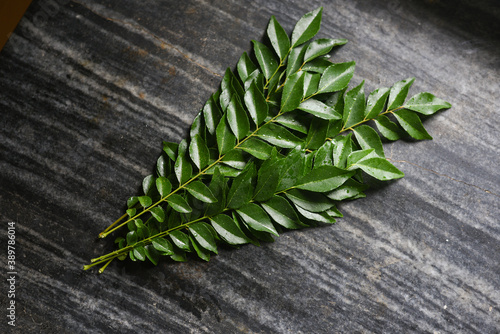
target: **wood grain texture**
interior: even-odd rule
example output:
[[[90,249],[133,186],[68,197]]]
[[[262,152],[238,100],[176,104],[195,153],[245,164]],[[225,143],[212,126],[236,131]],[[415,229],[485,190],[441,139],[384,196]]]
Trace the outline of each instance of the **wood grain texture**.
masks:
[[[17,221],[18,260],[17,327],[9,328],[3,315],[0,332],[34,333],[500,333],[500,102],[498,96],[500,72],[500,10],[495,1],[340,1],[303,3],[299,1],[181,1],[94,0],[60,1],[45,21],[40,19],[46,0],[34,1],[0,56],[0,222]],[[358,63],[352,85],[366,80],[367,91],[415,75],[413,92],[428,91],[453,103],[453,108],[424,121],[434,140],[421,142],[401,141],[386,145],[387,154],[407,177],[387,184],[374,183],[366,199],[350,202],[339,207],[345,216],[336,225],[284,233],[272,244],[221,250],[209,263],[193,260],[186,263],[161,262],[156,269],[145,264],[113,263],[103,275],[81,269],[89,259],[112,249],[112,240],[95,240],[98,233],[123,213],[125,199],[138,191],[142,178],[153,170],[163,140],[180,141],[203,103],[218,86],[226,66],[234,67],[241,53],[250,50],[250,39],[262,39],[270,15],[275,15],[289,33],[300,16],[323,4],[323,22],[319,37],[344,37],[350,42],[332,55],[336,61],[354,60]],[[6,226],[0,233],[1,246],[7,243]],[[4,291],[0,295],[2,309],[8,300]]]

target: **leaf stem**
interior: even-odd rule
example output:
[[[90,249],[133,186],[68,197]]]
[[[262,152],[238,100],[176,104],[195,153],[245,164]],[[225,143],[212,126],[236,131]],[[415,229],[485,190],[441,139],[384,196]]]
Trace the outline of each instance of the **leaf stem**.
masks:
[[[278,72],[280,68],[284,66],[284,60],[287,59],[288,56],[292,49],[292,47],[289,48],[289,49],[283,58],[284,59],[280,59],[280,63],[277,68],[271,76],[266,82],[266,83],[263,88],[266,89],[267,89],[269,84],[272,79]],[[269,99],[269,96],[268,97]]]
[[[84,266],[85,271],[86,270],[95,265],[103,263],[109,260],[110,261],[119,256],[130,251],[135,247],[139,245],[146,245],[151,243],[153,239],[166,236],[174,231],[182,229],[188,227],[192,224],[209,218],[208,216],[204,216],[197,219],[184,223],[172,228],[149,237],[136,242],[132,245],[127,246],[104,255],[97,258],[92,259],[90,265]],[[108,263],[101,269],[103,270],[110,264]]]
[[[104,233],[108,231],[114,226],[124,219],[125,217],[126,219],[127,213],[126,213],[119,218],[112,224],[109,226],[102,232],[100,233]]]
[[[339,132],[339,134],[353,129],[355,127],[362,124],[374,119],[368,119],[364,118],[363,120],[347,128],[342,127],[342,128]],[[404,106],[401,106],[391,110],[386,110],[386,111],[379,114],[376,117],[390,113],[394,113],[394,112],[404,108]]]
[[[160,200],[146,208],[142,211],[111,230],[109,226],[105,231],[104,231],[99,234],[99,238],[104,238],[111,233],[125,225],[129,222],[136,219],[143,214],[150,211],[150,210],[168,199],[169,197],[185,187],[187,185],[195,180],[199,177],[206,174],[204,173],[218,163],[223,159],[225,155],[221,156],[221,157],[204,169],[184,183],[164,197],[163,196]]]

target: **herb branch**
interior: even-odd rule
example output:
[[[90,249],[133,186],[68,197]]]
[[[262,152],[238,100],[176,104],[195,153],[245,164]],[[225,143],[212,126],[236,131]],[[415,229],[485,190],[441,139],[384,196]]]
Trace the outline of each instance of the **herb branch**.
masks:
[[[237,246],[249,243],[272,242],[283,230],[303,228],[323,223],[332,223],[342,215],[336,207],[337,202],[365,197],[365,175],[381,180],[399,179],[405,175],[386,159],[381,138],[392,141],[406,135],[418,140],[432,139],[425,129],[418,114],[429,115],[452,106],[428,92],[419,93],[407,99],[414,77],[399,81],[389,88],[382,87],[365,96],[363,82],[348,91],[348,87],[354,73],[355,62],[332,63],[327,56],[333,48],[346,44],[348,40],[327,38],[312,40],[321,27],[322,7],[304,15],[296,24],[290,37],[272,15],[267,28],[268,45],[253,40],[253,60],[245,51],[238,61],[235,72],[227,69],[218,90],[211,96],[193,122],[188,138],[178,143],[163,142],[163,151],[157,162],[156,175],[148,175],[143,180],[143,195],[128,198],[126,213],[98,235],[103,238],[119,230],[125,230],[124,236],[116,237],[117,250],[93,259],[84,269],[101,265],[100,274],[115,259],[124,260],[128,257],[133,261],[150,261],[156,265],[162,256],[168,256],[175,261],[187,261],[186,253],[194,253],[207,262],[212,254],[217,254],[217,245],[222,243]]]

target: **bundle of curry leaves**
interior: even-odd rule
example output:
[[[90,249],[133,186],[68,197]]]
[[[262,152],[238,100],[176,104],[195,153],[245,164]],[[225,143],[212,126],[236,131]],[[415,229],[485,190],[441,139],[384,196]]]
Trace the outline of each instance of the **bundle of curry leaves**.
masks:
[[[423,126],[419,114],[430,115],[451,105],[429,93],[419,93],[406,100],[414,78],[399,81],[390,88],[378,88],[365,98],[364,82],[347,91],[356,62],[331,63],[327,54],[335,47],[347,43],[346,39],[312,39],[320,28],[322,7],[302,16],[296,24],[290,38],[273,15],[267,28],[268,45],[252,40],[256,64],[245,52],[238,60],[236,74],[227,68],[219,89],[210,97],[192,124],[188,138],[179,143],[163,142],[163,151],[157,162],[156,175],[146,176],[142,183],[144,195],[129,197],[125,214],[100,234],[101,239],[122,228],[129,231],[116,239],[117,250],[94,259],[84,269],[103,264],[100,273],[116,258],[121,260],[144,261],[148,258],[155,266],[163,255],[177,261],[186,261],[186,252],[194,252],[207,262],[219,243],[237,245],[269,242],[283,230],[303,228],[321,223],[334,223],[336,217],[342,217],[336,206],[337,202],[365,197],[364,173],[380,181],[400,178],[405,175],[386,159],[380,135],[391,142],[406,134],[417,140],[432,139]]]

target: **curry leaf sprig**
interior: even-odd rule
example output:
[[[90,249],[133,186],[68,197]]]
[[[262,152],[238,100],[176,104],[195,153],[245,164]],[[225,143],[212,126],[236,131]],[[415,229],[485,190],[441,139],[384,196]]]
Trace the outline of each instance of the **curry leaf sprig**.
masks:
[[[414,78],[398,81],[390,88],[378,88],[365,98],[364,82],[347,91],[355,66],[354,62],[332,63],[327,55],[334,47],[347,43],[346,39],[319,39],[311,41],[320,28],[322,7],[301,17],[290,37],[273,16],[269,22],[267,33],[271,48],[260,42],[252,41],[257,66],[245,52],[236,65],[237,75],[228,69],[223,77],[220,89],[211,96],[192,124],[189,137],[178,144],[163,142],[163,152],[157,162],[156,174],[143,179],[143,195],[129,198],[127,213],[99,235],[104,237],[125,226],[128,231],[125,236],[116,238],[118,250],[94,259],[85,269],[103,263],[100,273],[115,259],[149,260],[156,265],[163,254],[177,261],[186,261],[186,252],[194,252],[201,258],[208,261],[211,253],[217,253],[217,244],[239,245],[249,243],[258,245],[260,241],[270,241],[284,229],[298,229],[319,223],[332,223],[342,215],[336,208],[336,202],[364,197],[363,173],[380,180],[396,179],[405,176],[385,158],[381,137],[394,141],[407,134],[417,140],[432,139],[423,126],[418,114],[429,115],[452,105],[428,93],[419,93],[406,100]]]

